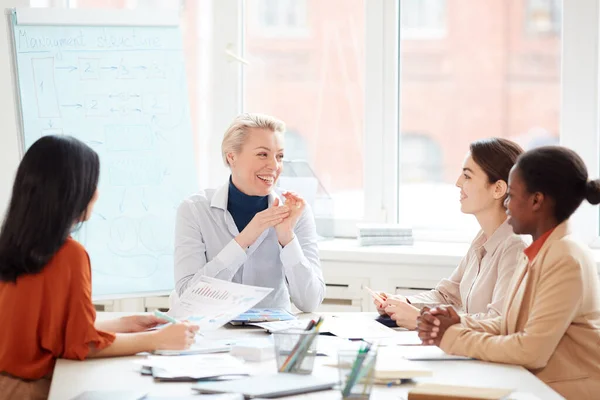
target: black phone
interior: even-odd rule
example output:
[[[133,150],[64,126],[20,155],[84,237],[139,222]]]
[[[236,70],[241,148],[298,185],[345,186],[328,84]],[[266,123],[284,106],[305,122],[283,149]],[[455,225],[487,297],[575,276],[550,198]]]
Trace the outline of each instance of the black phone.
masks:
[[[381,315],[375,319],[378,322],[388,327],[393,328],[397,328],[398,326],[396,323],[396,321],[392,319],[389,315]]]

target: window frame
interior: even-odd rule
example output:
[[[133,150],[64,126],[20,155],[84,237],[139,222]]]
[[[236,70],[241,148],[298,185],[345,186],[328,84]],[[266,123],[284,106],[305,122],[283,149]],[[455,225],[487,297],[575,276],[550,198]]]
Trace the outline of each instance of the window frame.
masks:
[[[334,233],[336,237],[356,237],[356,223],[398,223],[400,115],[400,15],[400,0],[365,0],[366,35],[365,58],[366,75],[365,80],[364,164],[365,184],[363,189],[364,207],[362,219],[334,219]],[[561,35],[562,50],[560,124],[560,143],[578,152],[586,163],[591,179],[598,178],[600,170],[600,0],[563,1]],[[208,92],[212,111],[204,114],[199,141],[204,156],[199,161],[202,187],[217,187],[225,182],[229,172],[222,162],[220,146],[223,133],[235,116],[242,111],[243,92],[244,0],[212,0],[202,11],[211,13],[211,46],[201,54],[210,58],[211,77],[205,88]],[[575,233],[593,247],[600,248],[600,209],[585,202],[570,220]],[[444,241],[453,240],[432,229],[415,233],[417,240]],[[49,7],[75,7],[78,0],[46,0]],[[466,237],[452,238],[456,241],[467,241]]]
[[[356,223],[398,223],[400,115],[400,30],[400,0],[365,1],[366,30],[365,123],[364,171],[365,176],[363,216],[362,220],[334,219],[334,233],[336,237],[356,237]],[[600,171],[600,140],[598,135],[600,124],[600,32],[600,0],[580,0],[576,2],[563,1],[562,24],[560,31],[562,36],[561,101],[560,143],[578,152],[588,167],[591,179],[597,178]],[[214,115],[213,142],[220,142],[221,135],[233,117],[242,110],[243,88],[241,64],[233,77],[231,68],[224,68],[227,64],[223,51],[227,43],[243,52],[243,0],[222,0],[214,3],[215,29],[222,25],[234,27],[228,32],[219,31],[214,44],[213,65],[214,82],[225,82],[232,96],[222,96],[226,91],[223,86],[213,83]],[[585,202],[571,219],[574,231],[593,247],[600,247],[600,211]],[[431,229],[415,233],[416,240],[439,241],[468,241],[467,235],[449,238],[444,233]],[[214,167],[214,162],[220,162],[220,152],[214,146],[207,159],[219,158],[207,164]]]
[[[582,157],[588,168],[590,179],[597,179],[600,171],[600,141],[598,136],[600,119],[600,0],[580,0],[576,2],[563,1],[561,86],[562,90],[560,144],[573,149]],[[571,225],[575,234],[592,247],[600,247],[600,212],[596,206],[592,206],[585,201],[571,218]]]
[[[398,131],[399,123],[398,106],[399,96],[398,79],[399,75],[398,48],[398,18],[399,2],[395,0],[372,1],[368,0],[365,4],[366,31],[365,122],[363,129],[364,141],[364,172],[366,178],[363,190],[364,202],[363,219],[333,219],[333,233],[335,237],[356,237],[356,224],[364,221],[383,223],[397,220],[398,166]],[[213,3],[215,37],[212,63],[213,85],[211,96],[213,100],[214,110],[211,132],[214,132],[208,140],[206,163],[214,169],[216,164],[222,164],[219,147],[222,134],[232,119],[243,110],[243,64],[234,60],[235,68],[228,64],[225,50],[229,49],[244,57],[244,12],[242,0],[221,0]],[[208,180],[210,186],[224,182],[226,175],[223,171],[216,173],[212,172]],[[224,26],[230,26],[232,30],[219,30],[218,36],[216,30]],[[225,97],[223,93],[235,93]]]

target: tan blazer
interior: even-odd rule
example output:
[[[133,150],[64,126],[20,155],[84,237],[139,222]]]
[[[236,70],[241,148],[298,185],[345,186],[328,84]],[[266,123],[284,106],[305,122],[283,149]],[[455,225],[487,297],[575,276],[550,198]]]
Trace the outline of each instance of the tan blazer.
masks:
[[[460,324],[454,325],[446,331],[440,346],[447,353],[469,356],[486,361],[522,365],[555,390],[568,399],[596,399],[600,397],[600,289],[596,265],[589,249],[571,237],[566,221],[554,230],[530,264],[525,255],[517,268],[507,294],[502,316],[491,319],[479,320],[464,316]]]

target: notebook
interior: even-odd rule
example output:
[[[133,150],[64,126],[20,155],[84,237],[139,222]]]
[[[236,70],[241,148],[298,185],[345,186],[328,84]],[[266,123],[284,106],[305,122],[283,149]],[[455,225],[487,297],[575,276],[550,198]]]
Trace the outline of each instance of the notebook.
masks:
[[[413,379],[419,377],[425,377],[432,376],[433,374],[432,370],[420,364],[399,358],[393,357],[387,357],[384,352],[380,352],[377,357],[376,365],[373,380],[375,384],[384,385],[401,381]],[[351,363],[341,364],[333,362],[331,363],[327,363],[324,365],[350,370],[352,367]]]
[[[190,348],[183,350],[155,350],[153,354],[166,356],[179,355],[187,355],[204,354],[219,353],[230,352],[235,342],[234,340],[213,340],[205,339],[197,335],[196,341]]]
[[[473,387],[424,383],[409,391],[408,400],[455,400],[459,399],[480,400],[497,400],[508,399],[508,397],[513,391],[512,389],[496,388]]]
[[[329,379],[319,378],[313,375],[301,375],[295,374],[281,373],[279,374],[260,375],[232,381],[214,382],[200,382],[192,387],[193,389],[201,393],[241,393],[246,399],[261,398],[273,398],[292,395],[331,389],[338,383],[335,379]]]
[[[140,400],[146,398],[146,392],[123,390],[124,391],[104,390],[96,390],[92,391],[86,391],[71,399],[74,400]]]
[[[191,395],[171,396],[173,395],[167,396],[147,396],[142,399],[145,400],[199,400],[199,396],[195,394],[189,394]],[[236,394],[220,394],[218,395],[209,395],[201,396],[202,400],[243,400],[243,396]]]
[[[264,322],[296,320],[295,316],[286,310],[281,308],[252,308],[231,320],[229,324],[235,325],[239,325]]]

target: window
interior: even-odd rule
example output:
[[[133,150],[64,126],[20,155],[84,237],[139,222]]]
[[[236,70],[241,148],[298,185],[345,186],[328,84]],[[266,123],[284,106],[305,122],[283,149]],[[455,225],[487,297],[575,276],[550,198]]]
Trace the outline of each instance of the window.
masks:
[[[367,1],[363,0],[205,0],[176,2],[184,8],[182,13],[193,124],[198,140],[199,169],[203,188],[222,184],[228,171],[217,171],[221,162],[219,150],[222,134],[234,116],[243,111],[267,112],[284,120],[288,128],[285,178],[305,177],[324,205],[320,216],[333,217],[335,234],[345,236],[355,236],[355,222],[382,222],[411,224],[418,239],[470,241],[478,227],[472,216],[461,215],[455,183],[470,142],[493,135],[513,139],[526,148],[559,142],[576,150],[584,158],[592,177],[598,176],[600,164],[599,116],[600,86],[597,60],[600,55],[600,29],[597,15],[588,8],[597,1],[523,0],[508,1],[436,0]],[[588,237],[599,235],[598,210],[584,205],[574,227]],[[175,3],[168,0],[109,0],[116,8],[166,7]],[[31,4],[48,5],[58,2],[79,7],[101,6],[110,3],[98,0],[32,0]]]
[[[443,37],[446,33],[446,0],[400,0],[400,5],[401,27],[403,37],[420,38],[436,38]]]
[[[561,0],[527,0],[526,27],[528,32],[532,34],[555,34],[560,32],[562,16],[562,7]]]
[[[426,134],[412,134],[408,133],[402,135],[402,140],[400,148],[400,166],[401,180],[406,183],[433,182],[442,182],[443,168],[442,162],[443,156],[441,146]]]
[[[478,139],[495,136],[515,140],[527,149],[541,145],[557,143],[559,139],[561,38],[527,37],[519,29],[523,7],[516,2],[475,2],[467,0],[457,0],[447,3],[447,30],[452,33],[443,40],[427,43],[404,36],[401,29],[400,126],[400,145],[399,220],[415,229],[430,238],[459,238],[464,241],[472,238],[479,226],[473,217],[461,214],[455,184],[470,143]],[[420,0],[421,7],[440,5],[437,0]],[[427,135],[416,136],[413,132],[423,132]]]
[[[253,34],[266,37],[306,37],[308,33],[307,8],[307,0],[246,0],[247,14],[247,22]]]
[[[178,9],[182,7],[184,1],[174,0],[61,0],[66,1],[67,5],[72,8],[97,8],[120,9],[131,9],[154,8],[163,8]]]
[[[295,11],[303,1],[282,1],[246,0],[245,19],[248,23],[244,32],[244,57],[249,63],[244,69],[243,110],[249,112],[262,112],[274,115],[286,122],[290,131],[286,143],[286,158],[296,162],[296,158],[307,154],[310,167],[327,193],[333,198],[333,215],[322,216],[343,219],[359,220],[363,217],[364,177],[364,145],[363,122],[364,116],[365,0],[334,0],[309,2],[310,8],[305,10],[310,16],[308,30],[310,34],[303,38],[288,39],[279,37],[265,38],[249,23],[257,11],[263,12],[263,23],[270,24],[282,20],[281,13],[293,3]],[[297,20],[285,13],[288,22]]]

